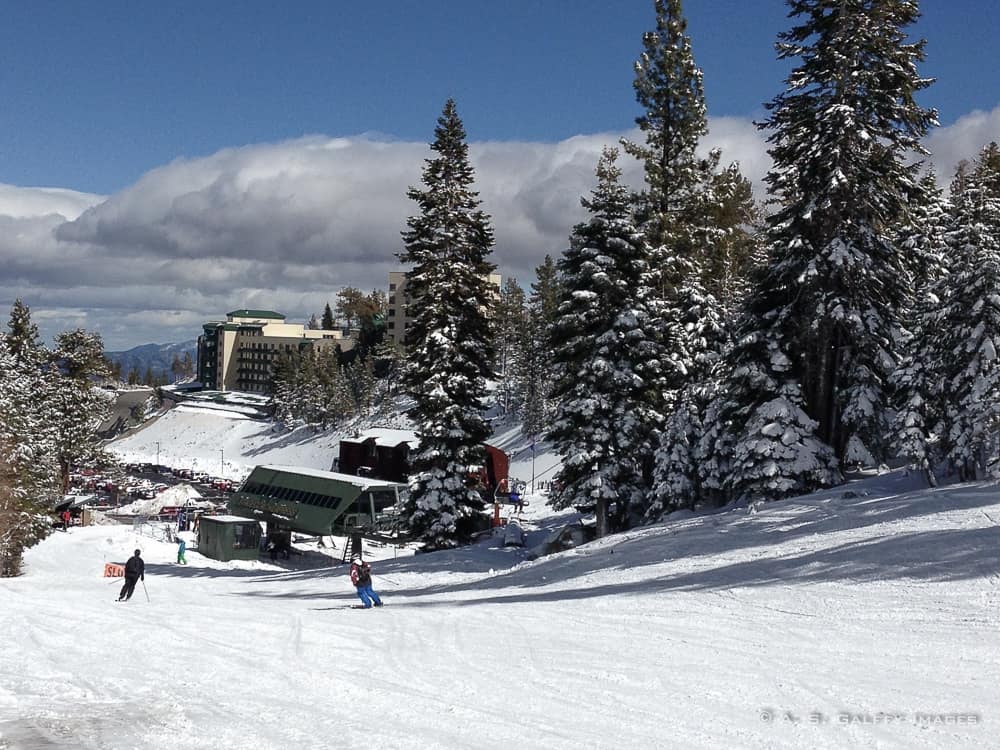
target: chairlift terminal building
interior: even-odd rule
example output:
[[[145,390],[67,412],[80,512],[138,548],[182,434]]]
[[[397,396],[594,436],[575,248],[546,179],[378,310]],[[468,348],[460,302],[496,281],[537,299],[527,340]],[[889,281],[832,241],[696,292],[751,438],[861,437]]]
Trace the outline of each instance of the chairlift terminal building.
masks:
[[[395,519],[393,509],[400,505],[406,485],[395,482],[290,466],[263,465],[255,467],[241,486],[229,499],[230,514],[268,523],[269,532],[288,530],[313,535],[345,535],[355,531],[368,532],[387,531],[386,524]]]

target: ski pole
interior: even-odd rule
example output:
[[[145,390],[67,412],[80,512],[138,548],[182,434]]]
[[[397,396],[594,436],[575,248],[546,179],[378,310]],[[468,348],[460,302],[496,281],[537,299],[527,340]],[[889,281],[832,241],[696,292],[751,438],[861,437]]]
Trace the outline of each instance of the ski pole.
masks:
[[[148,602],[150,601],[148,594],[148,590],[146,588],[144,582],[144,578],[141,582]]]

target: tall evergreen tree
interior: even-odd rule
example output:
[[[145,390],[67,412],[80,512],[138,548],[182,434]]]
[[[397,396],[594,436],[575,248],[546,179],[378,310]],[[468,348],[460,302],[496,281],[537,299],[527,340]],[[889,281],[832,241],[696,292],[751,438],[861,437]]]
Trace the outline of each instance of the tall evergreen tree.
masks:
[[[695,63],[680,0],[655,0],[656,29],[643,35],[644,50],[636,64],[634,86],[638,102],[645,112],[635,120],[646,140],[644,144],[624,142],[625,151],[644,163],[646,188],[639,201],[638,217],[652,246],[674,245],[680,241],[676,227],[691,208],[692,201],[704,174],[695,154],[699,141],[707,132],[707,115],[704,100],[702,73]]]
[[[591,220],[576,227],[559,265],[562,297],[552,335],[557,413],[548,435],[565,458],[557,476],[560,487],[552,502],[556,508],[595,505],[599,536],[607,532],[611,503],[617,504],[614,520],[620,527],[632,521],[632,513],[643,513],[647,488],[643,458],[652,454],[651,436],[662,424],[657,384],[661,352],[652,333],[652,320],[647,304],[645,240],[632,221],[629,192],[619,183],[620,171],[616,165],[617,151],[607,149],[597,167],[598,185],[584,205],[591,212]]]
[[[336,327],[332,311],[328,302],[325,306],[320,324],[320,328],[323,330],[332,331]],[[350,325],[350,321],[348,319],[348,326]]]
[[[779,322],[768,317],[774,299],[769,295],[758,295],[746,312],[722,368],[728,375],[707,408],[700,448],[704,461],[700,474],[703,487],[720,499],[773,500],[804,493],[842,481],[837,462],[830,447],[816,437],[816,422],[807,415],[793,360],[782,347]]]
[[[1000,370],[996,353],[1000,345],[1000,222],[1000,149],[995,142],[983,149],[972,170],[956,185],[960,191],[952,196],[952,208],[944,236],[953,271],[938,285],[939,309],[932,319],[927,360],[936,364],[940,377],[944,422],[941,437],[946,454],[964,480],[983,477],[989,448],[1000,423]]]
[[[97,434],[100,425],[109,418],[114,397],[96,384],[107,376],[106,361],[103,355],[103,345],[100,335],[78,329],[59,334],[56,338],[56,348],[53,354],[57,368],[48,380],[44,401],[47,405],[47,419],[54,432],[54,451],[59,467],[62,493],[68,491],[71,468],[74,464],[100,456],[100,441]]]
[[[909,197],[917,191],[918,164],[911,163],[910,154],[923,152],[919,141],[935,120],[935,112],[918,107],[913,97],[931,82],[918,76],[916,66],[924,56],[924,42],[907,43],[904,30],[920,15],[914,0],[789,0],[790,14],[799,24],[779,36],[779,59],[800,61],[787,79],[788,89],[766,105],[772,114],[761,126],[768,129],[774,166],[767,177],[770,193],[781,208],[768,219],[767,240],[771,264],[760,285],[772,308],[758,311],[757,321],[767,321],[780,349],[793,359],[789,371],[820,441],[832,447],[837,457],[850,463],[869,463],[884,456],[888,396],[886,384],[897,364],[898,311],[905,297],[905,263],[893,233],[905,217]]]
[[[946,204],[931,170],[920,182],[921,191],[913,196],[907,221],[900,229],[898,242],[904,253],[908,276],[909,293],[900,315],[902,322],[899,365],[893,378],[893,401],[895,414],[892,427],[892,448],[897,454],[906,458],[913,469],[922,472],[931,486],[938,484],[933,469],[938,457],[932,446],[936,442],[935,431],[943,417],[940,382],[941,368],[931,347],[939,325],[940,301],[938,295],[946,287],[948,270],[944,248]]]
[[[23,551],[47,534],[47,511],[58,494],[58,473],[53,457],[53,432],[47,419],[40,392],[47,374],[43,361],[37,356],[42,350],[38,347],[23,348],[24,340],[0,334],[0,577],[20,575]],[[10,327],[14,332],[33,329],[27,309],[15,304],[15,317],[26,325]]]
[[[731,324],[750,290],[750,279],[755,268],[763,263],[764,255],[759,230],[762,219],[762,212],[754,199],[751,182],[741,173],[737,163],[732,163],[728,167],[705,178],[693,219],[695,226],[695,242],[699,246],[700,282],[702,289],[717,301],[719,311],[725,321]]]
[[[726,343],[724,314],[714,297],[704,292],[698,282],[692,279],[678,295],[678,329],[682,332],[684,349],[689,355],[685,363],[685,384],[680,390],[660,440],[654,462],[654,490],[647,516],[652,520],[669,511],[684,508],[694,508],[698,503],[718,501],[718,483],[707,478],[710,473],[711,462],[701,438],[713,429],[713,421],[707,414],[710,404],[718,392],[719,369]]]
[[[524,291],[513,276],[503,280],[496,308],[496,319],[495,324],[499,382],[496,395],[499,407],[504,414],[515,413],[520,414],[523,400],[517,375],[523,364],[527,326],[526,298]]]
[[[37,326],[32,320],[28,306],[23,303],[21,299],[17,298],[12,307],[8,323],[8,332],[6,338],[6,348],[17,363],[26,364],[30,367],[40,367],[47,356],[44,348],[41,343]]]
[[[453,100],[448,100],[439,119],[431,148],[435,155],[426,161],[422,176],[423,189],[411,188],[407,193],[421,211],[408,219],[400,261],[412,266],[406,277],[412,300],[413,325],[408,333],[409,354],[403,382],[414,404],[410,412],[420,443],[413,456],[407,513],[414,533],[428,549],[452,547],[469,539],[483,500],[468,483],[468,467],[483,462],[482,444],[492,431],[485,417],[486,382],[495,358],[491,324],[493,300],[487,277],[495,268],[488,259],[494,240],[489,218],[480,208],[479,196],[472,188],[475,173],[469,161],[465,131]]]
[[[551,369],[552,353],[550,342],[550,331],[557,317],[560,294],[558,271],[551,255],[546,255],[543,261],[536,269],[536,280],[531,286],[531,293],[527,305],[527,318],[522,357],[517,375],[521,397],[521,409],[522,427],[524,433],[537,439],[543,437],[554,415],[554,404],[551,396],[553,385]]]
[[[668,403],[696,377],[693,360],[707,355],[696,348],[704,341],[684,322],[692,316],[691,302],[714,313],[719,306],[712,292],[724,292],[728,308],[720,312],[728,318],[746,285],[740,280],[754,259],[756,246],[747,228],[756,215],[750,186],[735,165],[717,172],[721,154],[716,150],[703,159],[696,154],[700,140],[708,131],[701,69],[696,66],[680,0],[655,0],[656,28],[643,36],[644,50],[636,64],[634,86],[643,114],[635,120],[646,140],[643,144],[625,142],[626,151],[643,161],[646,187],[636,198],[636,216],[646,236],[649,251],[650,285],[656,296],[651,302],[658,325],[657,336],[667,354],[660,385]]]

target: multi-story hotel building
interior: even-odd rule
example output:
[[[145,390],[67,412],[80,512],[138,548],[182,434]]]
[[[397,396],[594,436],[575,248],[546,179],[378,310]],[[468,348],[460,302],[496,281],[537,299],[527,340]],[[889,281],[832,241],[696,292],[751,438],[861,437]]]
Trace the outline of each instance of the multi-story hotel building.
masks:
[[[389,284],[386,334],[393,345],[398,346],[405,344],[406,331],[413,320],[408,314],[408,308],[412,300],[406,288],[407,284],[406,272],[389,272]],[[493,273],[488,276],[488,281],[497,299],[499,299],[502,278],[500,274]]]
[[[229,312],[225,321],[213,321],[204,324],[202,334],[198,339],[198,379],[206,390],[266,393],[270,391],[272,363],[277,355],[283,352],[297,351],[307,347],[322,348],[339,346],[343,352],[353,348],[355,341],[353,336],[340,330],[312,330],[301,325],[285,323],[285,315],[272,311],[243,309]]]

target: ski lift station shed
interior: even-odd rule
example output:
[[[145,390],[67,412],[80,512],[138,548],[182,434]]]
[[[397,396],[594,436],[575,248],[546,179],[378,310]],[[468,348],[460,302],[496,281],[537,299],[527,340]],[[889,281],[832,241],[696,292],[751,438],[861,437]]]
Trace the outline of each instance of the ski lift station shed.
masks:
[[[198,552],[207,557],[221,561],[240,560],[254,560],[258,559],[261,536],[261,528],[258,521],[234,515],[222,515],[220,516],[201,516],[198,531]]]
[[[356,530],[373,529],[400,500],[400,494],[407,488],[404,484],[366,477],[354,476],[299,467],[264,465],[255,467],[239,489],[228,500],[231,514],[268,523],[269,533],[279,529],[315,535],[346,534]]]

